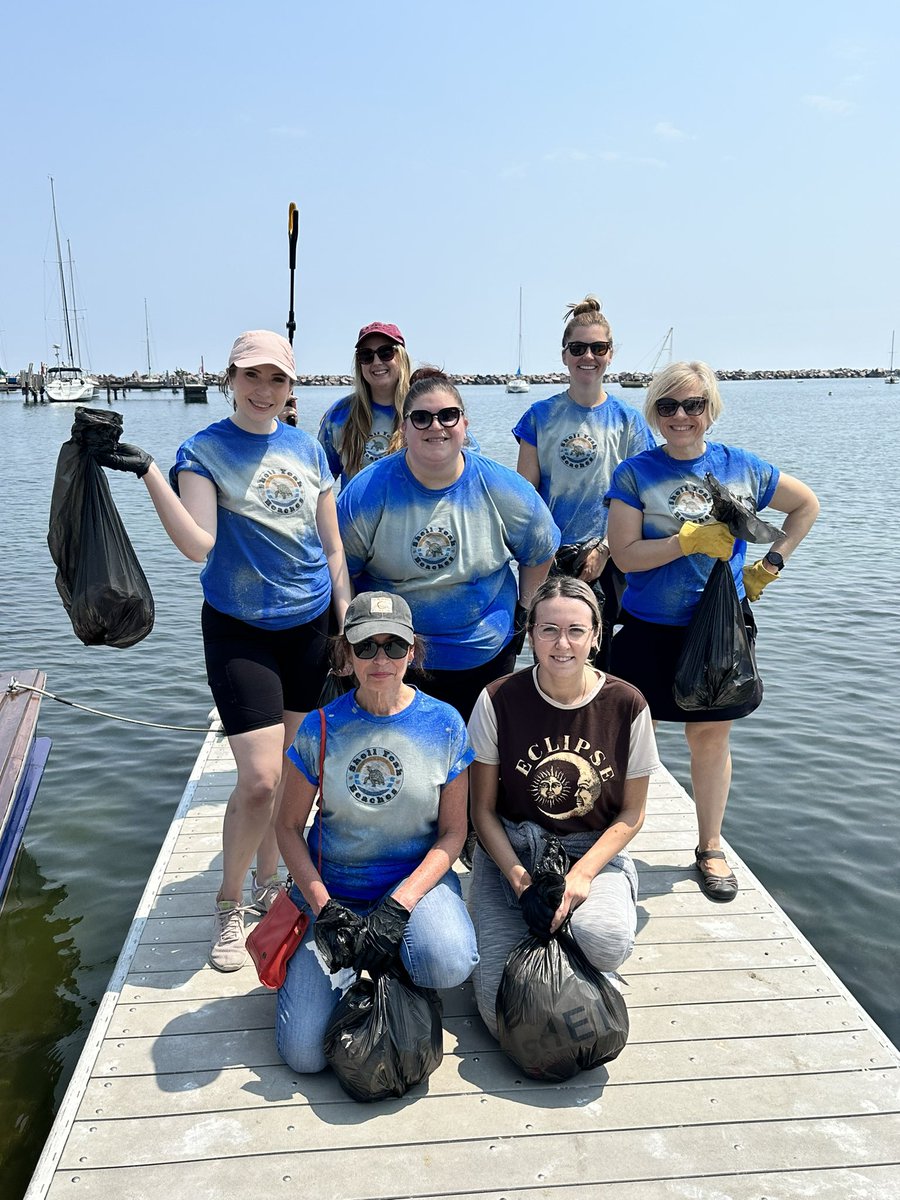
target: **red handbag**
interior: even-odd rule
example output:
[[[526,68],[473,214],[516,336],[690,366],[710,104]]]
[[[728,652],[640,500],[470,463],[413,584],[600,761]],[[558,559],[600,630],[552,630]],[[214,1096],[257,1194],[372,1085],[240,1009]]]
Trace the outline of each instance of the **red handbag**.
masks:
[[[292,880],[289,874],[286,887],[280,890],[274,902],[246,939],[246,947],[256,967],[260,983],[271,989],[281,988],[285,980],[288,961],[302,941],[310,922],[309,913],[299,911],[289,895]],[[323,790],[325,745],[325,710],[319,709],[321,727],[319,773],[319,814],[320,828],[318,864],[321,874]]]

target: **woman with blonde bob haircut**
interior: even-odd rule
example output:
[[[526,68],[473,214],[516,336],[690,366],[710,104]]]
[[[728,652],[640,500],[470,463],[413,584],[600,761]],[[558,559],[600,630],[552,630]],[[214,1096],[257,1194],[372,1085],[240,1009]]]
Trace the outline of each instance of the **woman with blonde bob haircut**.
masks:
[[[703,890],[710,899],[722,902],[733,900],[739,887],[721,848],[721,828],[731,780],[730,733],[732,722],[749,714],[762,702],[762,684],[745,703],[715,710],[682,710],[674,699],[672,685],[686,633],[716,559],[729,562],[752,645],[757,628],[749,607],[780,574],[788,557],[810,530],[818,513],[818,501],[808,486],[744,449],[705,440],[712,424],[723,412],[716,376],[703,362],[671,363],[649,386],[645,410],[646,417],[664,443],[621,464],[615,471],[609,493],[609,546],[616,564],[625,572],[626,586],[622,606],[623,625],[612,641],[611,669],[639,689],[646,698],[654,721],[683,722],[691,759],[691,773],[699,836],[694,858]],[[709,474],[758,511],[770,506],[785,514],[783,538],[761,560],[746,566],[747,542],[734,539],[727,526],[712,519],[713,501],[705,475]]]

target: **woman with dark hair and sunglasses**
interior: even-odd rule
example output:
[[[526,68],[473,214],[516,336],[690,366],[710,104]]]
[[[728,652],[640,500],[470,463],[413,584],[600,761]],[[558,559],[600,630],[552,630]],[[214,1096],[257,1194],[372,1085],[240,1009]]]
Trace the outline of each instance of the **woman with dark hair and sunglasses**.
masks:
[[[601,971],[616,971],[632,950],[636,927],[637,873],[626,848],[642,826],[650,776],[660,766],[647,703],[634,687],[589,665],[601,635],[601,614],[595,594],[585,582],[560,574],[549,577],[533,594],[526,625],[536,665],[491,683],[480,695],[468,726],[475,756],[471,771],[472,816],[481,842],[475,851],[468,903],[476,931],[480,960],[473,977],[478,1010],[493,1036],[497,1035],[495,1000],[509,951],[530,931],[544,939],[571,917],[571,932],[590,962]],[[550,895],[546,880],[532,878],[549,834],[560,838],[571,862],[566,876],[552,881],[556,889]]]
[[[716,558],[730,563],[752,643],[757,628],[749,607],[780,574],[787,559],[810,530],[818,514],[818,499],[807,485],[746,450],[705,440],[708,431],[723,409],[715,373],[702,361],[673,363],[651,382],[644,408],[647,419],[663,438],[663,444],[618,466],[609,491],[609,543],[614,560],[626,575],[623,611],[624,624],[612,642],[612,671],[634,684],[646,697],[654,721],[683,722],[691,759],[691,772],[699,835],[694,858],[704,892],[711,900],[732,901],[739,887],[721,849],[721,829],[731,778],[730,733],[732,722],[753,712],[762,700],[762,687],[744,704],[725,709],[686,712],[675,703],[672,686],[682,644]],[[707,472],[757,512],[768,505],[785,514],[783,539],[760,560],[746,567],[747,543],[733,538],[725,524],[712,520],[712,497],[705,480]]]
[[[402,594],[412,609],[417,630],[428,640],[425,685],[429,693],[452,704],[466,720],[484,684],[513,669],[516,655],[515,607],[518,599],[524,604],[546,576],[560,537],[549,511],[533,487],[512,470],[464,447],[468,423],[461,395],[446,374],[431,366],[416,370],[403,406],[401,430],[406,449],[377,463],[351,481],[338,498],[338,517],[350,574],[358,591],[385,590]],[[518,563],[518,585],[510,564]],[[411,677],[421,683],[424,677],[418,671]]]
[[[275,1037],[280,1055],[294,1071],[315,1072],[324,1069],[323,1034],[341,994],[340,980],[331,976],[344,968],[380,975],[399,961],[417,985],[429,988],[453,988],[468,978],[478,959],[473,929],[453,867],[466,837],[467,774],[472,755],[464,723],[453,709],[409,685],[405,677],[414,656],[422,654],[409,607],[400,595],[368,591],[355,597],[347,609],[343,633],[334,643],[335,669],[352,671],[356,688],[324,707],[325,739],[323,770],[320,779],[321,717],[314,712],[304,721],[288,754],[291,763],[277,820],[278,844],[295,882],[290,898],[313,919],[302,943],[289,962],[285,982],[278,994]],[[318,790],[320,810],[307,831],[306,825]]]
[[[354,391],[331,406],[322,417],[317,437],[325,450],[329,465],[334,475],[339,476],[342,487],[364,467],[378,460],[397,448],[396,436],[400,421],[403,400],[409,388],[411,366],[403,335],[396,325],[383,322],[373,322],[360,329],[354,352]]]
[[[621,461],[656,445],[651,430],[639,412],[604,390],[604,377],[614,354],[610,325],[597,298],[589,294],[583,301],[569,306],[562,341],[562,360],[571,378],[567,390],[530,406],[513,430],[519,444],[517,470],[535,486],[547,504],[561,533],[562,544],[553,568],[594,585],[602,599],[605,637],[597,654],[598,664],[608,665],[609,642],[624,584],[609,555],[605,537],[608,513],[603,501],[615,468]]]

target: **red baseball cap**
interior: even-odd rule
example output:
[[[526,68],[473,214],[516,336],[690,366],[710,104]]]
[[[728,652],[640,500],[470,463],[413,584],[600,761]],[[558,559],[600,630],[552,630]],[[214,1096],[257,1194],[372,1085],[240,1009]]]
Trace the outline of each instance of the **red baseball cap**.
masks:
[[[373,322],[363,327],[359,332],[356,349],[367,336],[378,333],[382,334],[389,338],[396,343],[405,346],[405,340],[399,328],[394,324],[379,322]]]

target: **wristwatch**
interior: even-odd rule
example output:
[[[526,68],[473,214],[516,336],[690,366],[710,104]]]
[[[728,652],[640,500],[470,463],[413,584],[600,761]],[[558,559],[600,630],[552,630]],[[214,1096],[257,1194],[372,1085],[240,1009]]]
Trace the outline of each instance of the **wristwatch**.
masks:
[[[784,567],[784,560],[782,555],[774,550],[771,550],[766,553],[763,560],[770,566],[775,568],[779,574]]]

